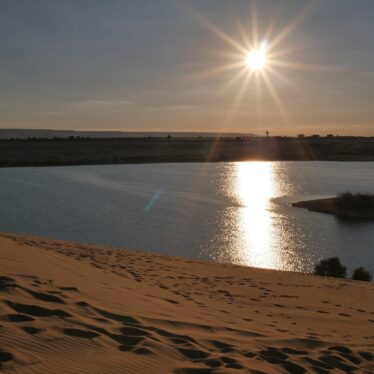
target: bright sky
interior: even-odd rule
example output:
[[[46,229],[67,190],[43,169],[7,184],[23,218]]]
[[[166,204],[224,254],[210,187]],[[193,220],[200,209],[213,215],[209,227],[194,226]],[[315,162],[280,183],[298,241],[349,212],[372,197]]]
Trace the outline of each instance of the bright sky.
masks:
[[[316,1],[272,0],[252,2],[241,0],[126,0],[67,0],[61,1],[39,0],[27,1],[13,0],[1,2],[0,23],[0,128],[37,128],[91,130],[156,131],[226,131],[264,134],[267,129],[273,134],[333,134],[374,135],[374,0],[342,0]],[[249,83],[245,84],[250,69],[240,75],[248,55],[239,49],[251,50],[246,40],[276,45],[271,49],[278,63],[269,62],[261,72],[256,72]],[[222,66],[239,65],[226,70]]]

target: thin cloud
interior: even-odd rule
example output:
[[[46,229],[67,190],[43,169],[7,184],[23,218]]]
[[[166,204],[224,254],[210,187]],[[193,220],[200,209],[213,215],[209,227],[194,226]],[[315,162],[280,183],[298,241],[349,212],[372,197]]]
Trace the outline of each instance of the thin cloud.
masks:
[[[82,100],[75,103],[76,106],[112,106],[125,105],[129,105],[134,104],[134,101],[126,98],[119,98],[117,99],[96,99]]]
[[[194,105],[160,105],[158,106],[148,106],[143,109],[154,110],[166,111],[171,110],[171,111],[178,110],[182,111],[187,110],[192,110],[198,108],[198,106]]]

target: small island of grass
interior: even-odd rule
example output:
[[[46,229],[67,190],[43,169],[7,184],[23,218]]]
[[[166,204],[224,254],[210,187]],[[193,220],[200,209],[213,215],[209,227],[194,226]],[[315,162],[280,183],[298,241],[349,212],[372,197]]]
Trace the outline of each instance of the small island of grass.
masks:
[[[350,220],[374,220],[374,194],[361,194],[343,193],[337,197],[298,202],[291,205],[293,206],[307,209],[311,211],[333,214],[340,218]]]

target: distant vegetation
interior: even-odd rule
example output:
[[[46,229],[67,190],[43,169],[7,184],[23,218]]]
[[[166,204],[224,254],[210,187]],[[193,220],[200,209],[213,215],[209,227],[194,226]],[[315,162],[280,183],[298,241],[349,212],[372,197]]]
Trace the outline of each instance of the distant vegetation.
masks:
[[[330,258],[324,259],[315,265],[314,271],[314,275],[331,277],[340,278],[346,278],[347,272],[347,268],[341,264],[340,258],[336,257],[332,257]],[[360,267],[355,269],[352,275],[352,279],[355,280],[366,281],[370,282],[372,279],[371,273],[364,268]]]
[[[344,219],[351,220],[369,220],[374,219],[374,194],[353,194],[348,192],[342,194],[335,198],[330,198],[299,202],[292,204],[293,206],[305,208],[311,211],[314,211],[332,214]]]
[[[337,208],[343,211],[346,210],[357,210],[370,209],[374,209],[374,194],[353,194],[348,192],[342,194],[337,197],[336,204]]]
[[[343,218],[350,219],[374,219],[374,194],[361,194],[343,193],[337,197],[335,202],[336,212],[337,215]]]
[[[334,137],[307,137],[299,138],[270,136],[266,137],[245,136],[229,137],[210,137],[206,136],[176,137],[175,133],[165,134],[161,137],[138,137],[94,138],[92,133],[70,133],[65,137],[51,139],[32,137],[28,139],[0,139],[0,166],[31,166],[56,165],[112,164],[166,162],[211,162],[261,160],[272,161],[297,160],[374,161],[374,138]]]

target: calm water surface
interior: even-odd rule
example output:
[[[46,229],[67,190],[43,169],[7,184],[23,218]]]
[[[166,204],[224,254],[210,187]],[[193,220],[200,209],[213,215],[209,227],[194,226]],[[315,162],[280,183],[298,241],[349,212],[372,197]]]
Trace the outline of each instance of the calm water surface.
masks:
[[[362,264],[374,272],[374,223],[347,223],[329,215],[311,212],[289,206],[292,202],[315,198],[332,196],[342,192],[374,192],[374,164],[369,162],[346,163],[330,162],[236,162],[209,164],[164,164],[118,165],[0,169],[0,231],[15,232],[71,240],[113,245],[174,255],[285,270],[310,271],[317,260],[330,256],[339,256],[350,269]]]

